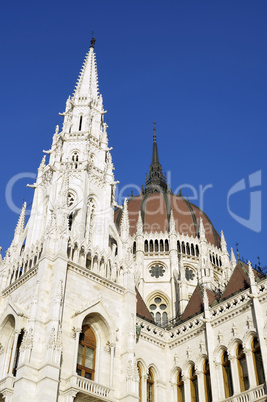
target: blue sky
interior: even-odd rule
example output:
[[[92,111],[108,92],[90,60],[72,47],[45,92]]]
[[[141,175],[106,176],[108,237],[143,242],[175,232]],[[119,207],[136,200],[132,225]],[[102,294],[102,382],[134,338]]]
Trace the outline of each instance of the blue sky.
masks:
[[[4,251],[9,247],[18,217],[10,208],[5,198],[6,187],[14,175],[21,173],[35,174],[40,163],[43,149],[49,149],[56,124],[62,125],[62,118],[57,114],[64,110],[66,98],[72,93],[82,62],[90,44],[92,29],[95,35],[100,88],[107,111],[108,130],[114,163],[116,180],[120,181],[119,194],[121,198],[130,194],[130,188],[143,185],[151,160],[153,128],[152,122],[156,120],[160,162],[170,178],[172,190],[183,184],[190,185],[183,189],[184,196],[192,196],[192,188],[196,190],[197,199],[191,199],[192,203],[200,204],[200,186],[210,186],[204,194],[203,208],[219,232],[223,228],[229,249],[239,243],[240,255],[256,263],[259,255],[263,266],[267,264],[266,241],[267,236],[266,177],[267,77],[266,26],[267,4],[266,0],[248,1],[206,1],[192,0],[180,1],[98,0],[16,1],[0,2],[1,76],[1,101],[0,216],[0,243]],[[29,177],[17,181],[13,187],[12,200],[19,208],[25,199],[30,205],[34,191],[25,185],[35,179]],[[230,189],[242,180],[239,190],[230,197],[230,214],[227,204]]]

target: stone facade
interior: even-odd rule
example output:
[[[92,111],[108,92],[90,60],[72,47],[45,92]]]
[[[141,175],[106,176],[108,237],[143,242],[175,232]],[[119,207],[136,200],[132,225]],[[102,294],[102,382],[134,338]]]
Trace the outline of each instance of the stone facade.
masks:
[[[12,243],[0,263],[0,401],[19,402],[40,401],[44,402],[99,401],[144,402],[215,401],[267,401],[266,385],[267,371],[267,279],[253,270],[250,264],[237,263],[232,250],[230,258],[222,231],[219,244],[209,240],[205,225],[205,216],[194,215],[196,235],[179,231],[175,222],[175,212],[168,202],[173,196],[167,187],[158,158],[155,132],[153,146],[153,158],[143,199],[163,193],[167,204],[168,225],[165,231],[148,230],[143,212],[138,210],[135,230],[131,232],[131,216],[133,199],[118,207],[115,200],[116,183],[113,172],[114,168],[108,142],[102,97],[99,92],[93,39],[85,60],[73,96],[67,99],[62,132],[57,125],[50,150],[45,151],[49,158],[48,164],[44,156],[39,167],[36,183],[32,184],[34,195],[30,219],[25,227],[26,203],[22,208]]]

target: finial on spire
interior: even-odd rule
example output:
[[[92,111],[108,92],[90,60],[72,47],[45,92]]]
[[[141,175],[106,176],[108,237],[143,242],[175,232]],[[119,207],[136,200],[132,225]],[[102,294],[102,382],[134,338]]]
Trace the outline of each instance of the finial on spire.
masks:
[[[92,31],[92,32],[91,46],[90,47],[94,48],[96,40],[94,37],[94,31]]]
[[[240,244],[236,242],[236,249],[238,260],[239,261],[240,261],[240,257],[238,245]]]
[[[156,122],[153,122],[154,127],[153,128],[154,133],[153,137],[153,141],[156,142]]]

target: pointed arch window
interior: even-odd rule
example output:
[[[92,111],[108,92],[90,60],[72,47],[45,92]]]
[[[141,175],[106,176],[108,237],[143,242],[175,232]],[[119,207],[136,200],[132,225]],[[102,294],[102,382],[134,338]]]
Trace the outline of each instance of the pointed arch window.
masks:
[[[137,366],[139,377],[139,402],[142,402],[142,369],[140,364],[138,361]]]
[[[199,402],[198,389],[197,377],[195,369],[195,365],[194,367],[193,365],[190,371],[190,384],[191,398],[191,402]]]
[[[23,339],[24,333],[24,331],[23,328],[18,337],[16,348],[14,359],[13,367],[12,372],[12,373],[15,377],[17,373],[18,363],[19,365],[20,350]]]
[[[249,389],[249,381],[247,364],[246,359],[242,345],[240,343],[237,348],[237,358],[238,370],[240,385],[241,392],[245,391]]]
[[[67,203],[68,207],[70,207],[74,204],[75,198],[75,197],[74,193],[70,192],[69,191],[67,199]]]
[[[79,131],[83,130],[82,129],[83,116],[81,114],[79,121]]]
[[[152,369],[150,368],[148,372],[147,381],[147,402],[154,402],[154,377]]]
[[[223,378],[224,386],[225,398],[231,397],[233,394],[233,388],[232,375],[231,370],[230,361],[228,357],[227,351],[224,351],[223,355],[222,356],[222,366]]]
[[[185,401],[184,396],[184,382],[182,376],[182,372],[180,371],[177,378],[177,402],[183,402]]]
[[[203,369],[204,379],[205,394],[205,398],[206,402],[211,402],[212,400],[211,384],[210,375],[209,362],[207,359],[204,363]]]
[[[257,385],[263,384],[265,382],[265,378],[263,364],[259,341],[257,337],[255,337],[252,342],[252,350],[254,365],[257,382]]]
[[[82,326],[82,331],[80,335],[78,354],[77,365],[77,374],[90,380],[94,380],[95,366],[96,339],[93,331],[91,327],[87,325]]]
[[[165,299],[161,296],[157,296],[150,300],[149,309],[154,320],[158,326],[165,327],[168,325],[168,307],[167,300]]]
[[[72,154],[72,159],[71,157],[73,164],[74,162],[74,168],[76,169],[78,168],[79,154],[77,151],[74,151]]]

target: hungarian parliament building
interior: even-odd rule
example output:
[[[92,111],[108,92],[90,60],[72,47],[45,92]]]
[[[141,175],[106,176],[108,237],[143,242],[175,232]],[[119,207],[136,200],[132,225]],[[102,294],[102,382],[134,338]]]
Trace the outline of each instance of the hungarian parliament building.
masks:
[[[92,39],[78,78],[74,93],[66,100],[62,129],[56,126],[50,149],[45,151],[39,167],[35,183],[30,183],[33,199],[30,215],[26,223],[27,204],[23,204],[10,247],[0,259],[0,402],[100,402],[216,402],[223,401],[236,402],[267,401],[267,278],[248,263],[241,261],[227,245],[224,232],[218,233],[207,215],[180,193],[175,195],[168,185],[159,158],[156,131],[151,139],[152,157],[148,172],[139,194],[132,195],[119,206],[116,199],[116,181],[104,115],[103,98],[99,91],[94,39]]]

